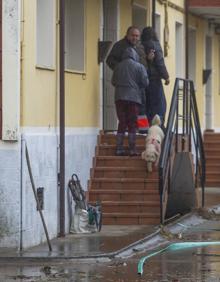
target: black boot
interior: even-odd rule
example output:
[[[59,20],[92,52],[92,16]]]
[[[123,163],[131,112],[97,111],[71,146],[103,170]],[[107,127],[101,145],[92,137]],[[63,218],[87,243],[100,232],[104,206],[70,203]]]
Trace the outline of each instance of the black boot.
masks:
[[[116,137],[116,156],[124,156],[126,155],[125,152],[123,145],[124,138],[124,134],[122,133],[118,133]]]
[[[138,154],[136,148],[136,134],[134,133],[129,133],[128,136],[129,150],[129,154],[131,157],[134,156],[138,156]]]

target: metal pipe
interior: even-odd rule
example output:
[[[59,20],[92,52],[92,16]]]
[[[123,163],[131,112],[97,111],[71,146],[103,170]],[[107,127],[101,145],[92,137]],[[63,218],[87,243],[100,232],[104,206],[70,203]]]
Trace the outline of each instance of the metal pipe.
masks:
[[[188,0],[185,0],[185,78],[188,79],[189,77],[189,64],[188,60],[189,54],[188,46],[189,38],[188,25],[189,13]]]
[[[27,144],[25,144],[25,153],[27,164],[29,174],[31,183],[31,186],[33,191],[34,197],[36,201],[37,207],[37,209],[39,212],[43,226],[47,241],[48,245],[49,251],[52,251],[52,248],[47,228],[43,215],[38,198],[36,191],[36,190],[35,186],[32,172],[31,167],[29,155],[28,151]]]
[[[59,62],[60,64],[59,68],[60,74],[60,234],[58,234],[62,237],[65,237],[65,79],[64,75],[65,53],[64,54],[65,48],[65,0],[60,0],[60,11],[59,9],[60,17],[60,35],[59,33],[60,40],[59,45],[60,43],[59,54],[60,58]]]
[[[156,0],[152,0],[152,26],[154,30],[155,28],[156,23],[155,25],[155,19],[156,5]]]

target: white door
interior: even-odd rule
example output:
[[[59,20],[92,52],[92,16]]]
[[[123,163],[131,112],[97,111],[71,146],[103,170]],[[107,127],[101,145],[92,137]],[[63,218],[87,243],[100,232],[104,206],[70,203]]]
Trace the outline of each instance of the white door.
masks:
[[[205,115],[206,129],[212,129],[212,72],[206,83],[205,90]],[[212,70],[212,39],[210,36],[206,36],[206,60],[205,58],[206,64],[206,70]]]
[[[114,88],[111,83],[112,72],[108,66],[104,63],[103,92],[103,120],[104,118],[103,124],[104,130],[117,130],[117,118],[115,109],[114,96]],[[104,19],[104,23],[103,40],[106,41],[112,41],[113,45],[117,41],[118,27],[118,0],[103,0]]]

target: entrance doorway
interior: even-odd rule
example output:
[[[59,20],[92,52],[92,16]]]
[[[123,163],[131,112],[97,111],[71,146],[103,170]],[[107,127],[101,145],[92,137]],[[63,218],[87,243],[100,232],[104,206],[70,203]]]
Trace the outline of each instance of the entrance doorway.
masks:
[[[111,83],[112,72],[105,62],[103,73],[103,130],[117,130],[117,118],[115,109],[114,98],[114,88]],[[113,45],[118,39],[118,0],[103,0],[103,9],[104,21],[103,40],[105,41],[112,41]]]

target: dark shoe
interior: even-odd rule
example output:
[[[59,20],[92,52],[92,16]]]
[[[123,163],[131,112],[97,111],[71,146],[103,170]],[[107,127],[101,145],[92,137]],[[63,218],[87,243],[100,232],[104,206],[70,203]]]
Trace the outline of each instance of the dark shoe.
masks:
[[[136,134],[134,133],[129,133],[128,135],[129,151],[129,156],[137,156],[139,155],[136,149]]]
[[[136,149],[130,149],[129,151],[129,155],[130,157],[139,156],[140,155],[137,151]]]
[[[126,153],[124,149],[122,148],[116,148],[116,154],[115,152],[116,156],[126,156]]]
[[[124,134],[122,133],[118,133],[116,137],[116,156],[125,156],[126,154],[123,146],[124,138]]]

